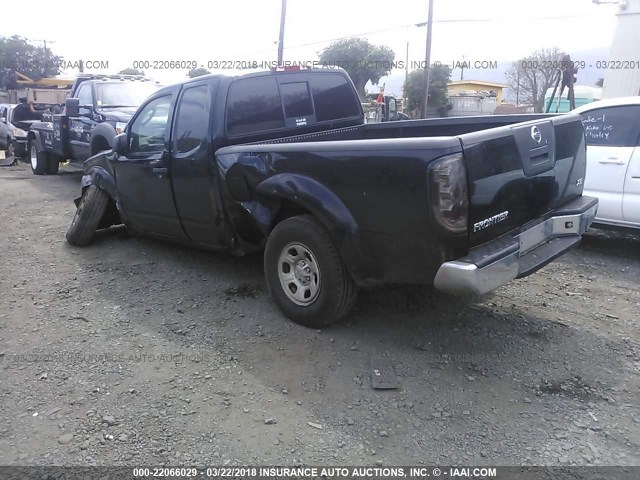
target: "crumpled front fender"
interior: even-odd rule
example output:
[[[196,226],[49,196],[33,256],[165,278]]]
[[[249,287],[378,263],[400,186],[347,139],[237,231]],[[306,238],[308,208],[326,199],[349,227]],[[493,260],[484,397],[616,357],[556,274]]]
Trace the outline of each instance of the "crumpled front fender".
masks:
[[[98,166],[94,166],[87,170],[81,180],[82,192],[91,185],[95,185],[106,191],[113,199],[117,200],[118,196],[115,180],[109,171],[102,167]]]

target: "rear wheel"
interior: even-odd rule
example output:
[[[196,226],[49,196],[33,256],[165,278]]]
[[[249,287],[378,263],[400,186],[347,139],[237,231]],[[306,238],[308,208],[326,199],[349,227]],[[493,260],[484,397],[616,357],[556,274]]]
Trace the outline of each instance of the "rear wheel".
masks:
[[[34,175],[43,175],[47,173],[49,162],[48,156],[46,152],[39,152],[36,144],[34,139],[28,141],[28,150],[32,171]]]
[[[58,156],[49,154],[48,156],[47,169],[47,174],[50,175],[54,175],[58,173],[59,168],[60,164],[60,160]]]
[[[95,185],[90,185],[85,191],[76,211],[71,225],[66,235],[66,239],[70,244],[78,246],[86,246],[92,238],[105,212],[109,199],[108,194],[103,190]]]
[[[326,231],[311,215],[290,217],[277,225],[268,238],[265,250],[264,263],[266,280],[270,291],[281,311],[290,319],[302,325],[316,328],[324,326],[339,320],[348,314],[356,300],[357,288],[332,241]]]

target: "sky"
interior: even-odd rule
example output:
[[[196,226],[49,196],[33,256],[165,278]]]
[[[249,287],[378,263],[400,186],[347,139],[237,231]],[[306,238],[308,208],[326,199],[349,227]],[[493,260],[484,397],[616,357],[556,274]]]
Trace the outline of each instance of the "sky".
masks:
[[[31,10],[39,13],[24,22],[5,23],[3,35],[19,35],[41,45],[44,39],[53,51],[67,60],[97,61],[98,69],[84,71],[91,73],[114,73],[121,69],[134,66],[134,62],[191,61],[208,68],[212,61],[225,68],[209,70],[232,74],[238,71],[229,68],[234,61],[272,61],[276,59],[280,22],[281,0],[181,0],[177,2],[138,0],[113,4],[113,8],[101,8],[98,14],[88,7],[69,9],[49,0],[30,0]],[[609,47],[613,38],[617,8],[613,5],[596,5],[589,0],[434,0],[434,23],[432,39],[432,61],[450,64],[456,61],[515,60],[541,48],[557,46],[568,52]],[[335,39],[357,35],[376,44],[388,45],[396,52],[396,60],[404,61],[409,44],[409,63],[424,60],[426,28],[414,25],[427,20],[428,0],[287,0],[284,60],[305,62],[317,60],[318,53]],[[186,79],[186,69],[146,69],[146,75],[165,83]],[[68,68],[64,73],[71,77],[77,71]],[[99,68],[101,63],[108,62],[108,69]]]

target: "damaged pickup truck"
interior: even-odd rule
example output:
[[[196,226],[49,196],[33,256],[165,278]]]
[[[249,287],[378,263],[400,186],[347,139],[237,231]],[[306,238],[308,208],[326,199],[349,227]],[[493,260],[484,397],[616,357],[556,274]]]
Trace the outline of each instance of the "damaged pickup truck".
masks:
[[[585,167],[585,139],[579,115],[454,118],[366,124],[356,90],[344,70],[270,71],[236,77],[210,75],[158,90],[137,110],[123,133],[115,138],[113,150],[98,154],[85,162],[81,199],[66,239],[74,245],[87,245],[96,229],[123,222],[131,231],[182,244],[240,255],[264,249],[264,269],[269,290],[283,314],[302,325],[320,327],[344,317],[355,303],[357,288],[386,283],[433,284],[442,291],[457,294],[484,294],[516,278],[528,276],[576,244],[594,219],[598,199],[582,196]]]

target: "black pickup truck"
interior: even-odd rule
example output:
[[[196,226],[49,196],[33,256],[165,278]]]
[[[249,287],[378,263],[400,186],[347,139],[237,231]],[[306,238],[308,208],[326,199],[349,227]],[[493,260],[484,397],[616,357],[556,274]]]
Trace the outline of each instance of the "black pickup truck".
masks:
[[[386,283],[434,284],[440,290],[456,294],[482,294],[539,269],[577,243],[594,218],[598,199],[582,196],[585,167],[585,142],[580,116],[496,116],[364,124],[362,108],[352,83],[344,71],[323,69],[294,72],[267,72],[236,77],[206,76],[159,90],[138,109],[124,132],[116,137],[113,150],[94,156],[85,163],[81,198],[66,239],[74,245],[87,245],[96,229],[122,222],[134,232],[197,247],[240,255],[264,249],[265,278],[275,301],[287,317],[306,326],[322,326],[347,315],[355,300],[358,287]]]
[[[66,101],[64,114],[54,114],[44,121],[32,124],[28,137],[28,155],[34,175],[56,174],[62,161],[67,160],[81,162],[103,150],[110,150],[114,137],[121,132],[139,105],[161,86],[142,76],[118,75],[90,75],[84,74],[77,77],[72,86],[70,95]]]

